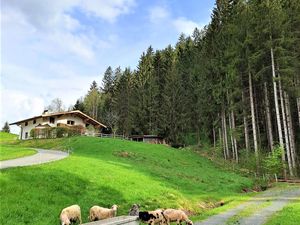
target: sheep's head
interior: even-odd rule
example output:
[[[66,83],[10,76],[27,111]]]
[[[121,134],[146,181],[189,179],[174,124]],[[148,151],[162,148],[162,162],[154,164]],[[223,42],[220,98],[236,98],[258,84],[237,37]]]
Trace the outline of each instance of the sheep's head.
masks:
[[[187,223],[187,225],[193,225],[193,223],[190,219]]]
[[[118,206],[119,205],[114,205],[111,207],[113,210],[117,210]]]

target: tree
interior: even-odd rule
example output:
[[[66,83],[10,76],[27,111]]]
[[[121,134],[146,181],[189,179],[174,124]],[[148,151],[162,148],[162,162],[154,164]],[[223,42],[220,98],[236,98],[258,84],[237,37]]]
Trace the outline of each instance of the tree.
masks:
[[[1,131],[3,132],[10,133],[10,130],[9,123],[6,121]]]
[[[65,107],[61,99],[60,98],[56,98],[52,100],[50,104],[47,108],[50,112],[61,112],[65,111]]]
[[[84,102],[83,102],[82,98],[80,98],[76,100],[76,102],[73,107],[73,110],[78,110],[82,112],[86,111],[85,110],[84,106]]]
[[[101,102],[101,97],[98,86],[96,82],[97,81],[93,81],[90,87],[90,89],[85,97],[83,102],[85,111],[88,115],[95,119],[98,119],[99,114],[98,113],[99,106]]]

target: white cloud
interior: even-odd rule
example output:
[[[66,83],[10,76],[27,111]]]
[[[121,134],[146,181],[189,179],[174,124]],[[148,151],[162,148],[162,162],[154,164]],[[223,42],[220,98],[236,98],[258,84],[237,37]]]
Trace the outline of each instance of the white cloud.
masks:
[[[135,0],[83,0],[80,5],[87,13],[93,16],[99,17],[106,20],[110,22],[115,22],[118,16],[122,15],[123,14],[127,14],[131,12],[131,10],[135,5]]]
[[[191,20],[189,20],[183,17],[182,17],[175,19],[173,22],[173,24],[175,28],[178,32],[183,33],[187,35],[191,35],[196,27],[200,29],[204,26],[202,25],[197,23]]]
[[[163,7],[159,6],[156,6],[152,8],[149,11],[149,17],[151,22],[153,23],[157,23],[163,20],[168,18],[170,15],[168,11]]]

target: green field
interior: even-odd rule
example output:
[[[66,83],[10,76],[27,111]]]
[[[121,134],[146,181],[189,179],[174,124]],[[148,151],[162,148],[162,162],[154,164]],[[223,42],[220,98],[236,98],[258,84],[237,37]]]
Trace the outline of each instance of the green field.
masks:
[[[219,169],[210,161],[189,150],[180,150],[161,145],[156,145],[112,139],[104,139],[89,137],[75,137],[68,139],[17,141],[9,145],[17,147],[34,147],[72,149],[73,153],[66,159],[48,164],[29,167],[2,170],[0,176],[0,183],[1,187],[0,194],[1,201],[0,208],[1,217],[0,224],[57,224],[59,215],[61,209],[71,204],[80,204],[82,211],[83,221],[86,222],[89,208],[95,204],[108,207],[114,204],[120,205],[118,215],[127,214],[132,203],[140,203],[143,209],[150,209],[172,207],[185,209],[201,217],[211,214],[212,210],[216,212],[236,204],[248,195],[241,194],[241,189],[252,185],[252,181],[236,174]],[[226,204],[218,209],[210,210],[222,199]]]
[[[17,158],[31,155],[36,153],[36,151],[25,147],[15,146],[9,145],[12,143],[16,142],[17,137],[18,136],[13,134],[2,132],[0,132],[0,161],[5,160]]]
[[[300,217],[300,199],[298,199],[289,204],[280,211],[273,216],[272,217],[266,224],[267,225],[299,225]]]

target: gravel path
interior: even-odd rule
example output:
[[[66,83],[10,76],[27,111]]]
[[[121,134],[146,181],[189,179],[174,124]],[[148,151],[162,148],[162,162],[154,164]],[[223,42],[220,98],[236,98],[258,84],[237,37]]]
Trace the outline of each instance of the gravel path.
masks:
[[[67,157],[69,154],[65,152],[54,150],[53,150],[36,149],[37,153],[34,155],[29,156],[10,160],[1,161],[0,164],[0,169],[2,169],[14,167],[28,166],[46,163],[62,159]]]
[[[200,222],[196,222],[195,225],[223,225],[227,224],[250,225],[261,225],[265,223],[270,216],[276,212],[281,210],[288,202],[297,198],[300,198],[300,186],[297,186],[293,188],[283,189],[270,189],[256,196],[251,200],[236,207],[220,214],[211,217],[205,220]],[[254,213],[248,217],[240,218],[237,215],[237,221],[235,220],[231,224],[227,221],[234,216],[239,214],[243,210],[249,207],[253,207],[257,208],[257,211],[254,211]],[[267,206],[259,208],[268,202]]]

